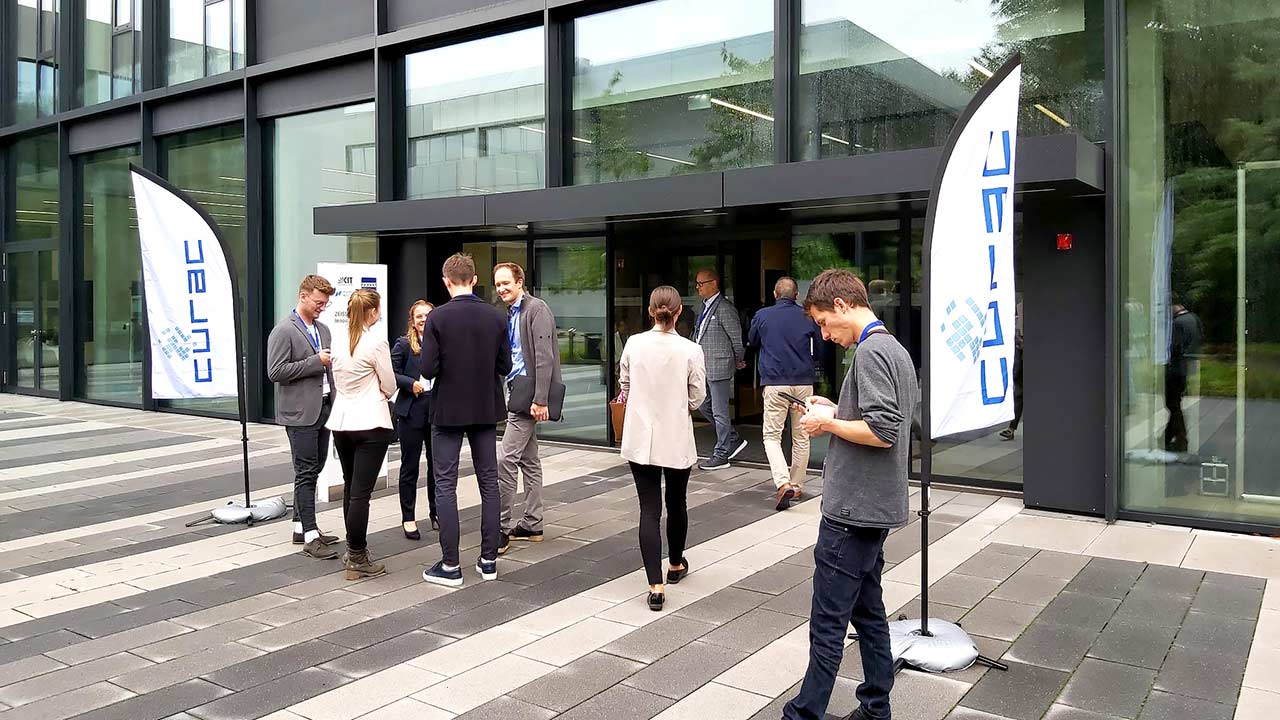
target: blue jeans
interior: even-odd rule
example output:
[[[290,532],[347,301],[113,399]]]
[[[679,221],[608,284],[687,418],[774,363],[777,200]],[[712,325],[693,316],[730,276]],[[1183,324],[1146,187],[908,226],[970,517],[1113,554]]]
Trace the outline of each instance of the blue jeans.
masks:
[[[800,692],[783,710],[784,720],[820,720],[824,719],[844,650],[844,642],[850,621],[858,633],[864,680],[857,689],[856,695],[865,713],[878,720],[891,719],[890,697],[894,676],[888,626],[882,596],[881,575],[884,563],[883,546],[889,530],[841,526],[822,518],[814,552],[815,568],[810,623],[810,660]]]
[[[711,456],[717,458],[727,458],[739,441],[737,433],[733,430],[729,414],[729,398],[732,379],[707,381],[708,392],[704,401],[699,410],[706,420],[714,425],[717,441]]]

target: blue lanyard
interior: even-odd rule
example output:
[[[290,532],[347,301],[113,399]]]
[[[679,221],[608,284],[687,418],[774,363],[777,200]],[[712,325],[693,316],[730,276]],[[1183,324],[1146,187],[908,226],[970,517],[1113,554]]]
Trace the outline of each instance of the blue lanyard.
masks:
[[[294,310],[292,314],[302,327],[314,349],[318,352],[320,351],[320,342],[317,329],[313,326],[309,329],[301,319],[296,310]]]
[[[878,329],[882,332],[886,332],[888,331],[883,329],[884,325],[882,321],[876,320],[865,327],[859,339],[858,345],[861,345],[867,338],[871,334]]]

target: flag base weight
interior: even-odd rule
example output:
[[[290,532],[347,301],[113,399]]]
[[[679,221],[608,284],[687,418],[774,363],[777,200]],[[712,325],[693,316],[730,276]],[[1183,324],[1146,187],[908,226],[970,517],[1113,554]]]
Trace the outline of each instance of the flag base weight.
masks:
[[[278,496],[269,500],[251,504],[247,508],[243,502],[231,501],[225,506],[212,510],[209,516],[187,523],[187,528],[206,522],[213,521],[222,524],[247,524],[251,526],[258,522],[263,522],[283,517],[287,511],[287,506],[284,500]]]
[[[921,621],[902,618],[888,624],[895,672],[905,667],[932,673],[954,672],[963,671],[976,664],[1004,671],[1008,670],[1007,665],[980,654],[972,639],[959,625],[938,619],[928,619],[928,634],[923,634]],[[851,633],[849,638],[857,641],[857,633]]]

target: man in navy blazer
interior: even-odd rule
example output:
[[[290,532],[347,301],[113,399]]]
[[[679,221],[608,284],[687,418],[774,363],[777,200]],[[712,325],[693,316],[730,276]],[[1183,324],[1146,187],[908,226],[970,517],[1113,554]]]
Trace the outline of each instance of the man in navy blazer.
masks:
[[[452,587],[463,585],[459,554],[459,524],[457,494],[459,456],[464,435],[469,442],[481,497],[481,552],[475,568],[483,580],[496,579],[500,529],[500,500],[496,443],[496,424],[507,417],[502,384],[512,365],[506,322],[500,312],[473,294],[477,278],[473,258],[457,252],[444,263],[443,280],[452,299],[432,312],[427,318],[422,339],[421,365],[422,377],[434,381],[431,406],[432,444],[442,559],[422,573],[425,581]]]

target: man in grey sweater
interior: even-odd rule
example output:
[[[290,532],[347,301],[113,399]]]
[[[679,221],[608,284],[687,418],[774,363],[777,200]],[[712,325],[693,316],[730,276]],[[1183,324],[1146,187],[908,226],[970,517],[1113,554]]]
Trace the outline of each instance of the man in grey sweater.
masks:
[[[855,357],[842,386],[838,404],[817,396],[810,396],[802,425],[811,436],[832,435],[825,462],[822,513],[815,551],[815,568],[810,623],[810,660],[800,693],[783,710],[785,720],[818,720],[824,718],[843,653],[846,632],[850,620],[858,633],[864,680],[856,691],[859,704],[848,720],[890,720],[890,694],[894,678],[888,626],[882,595],[883,546],[889,530],[907,524],[911,425],[919,394],[914,367],[908,352],[884,327],[871,309],[864,284],[848,270],[826,270],[815,279],[805,299],[806,310],[822,330],[823,337],[847,348],[857,344]]]

